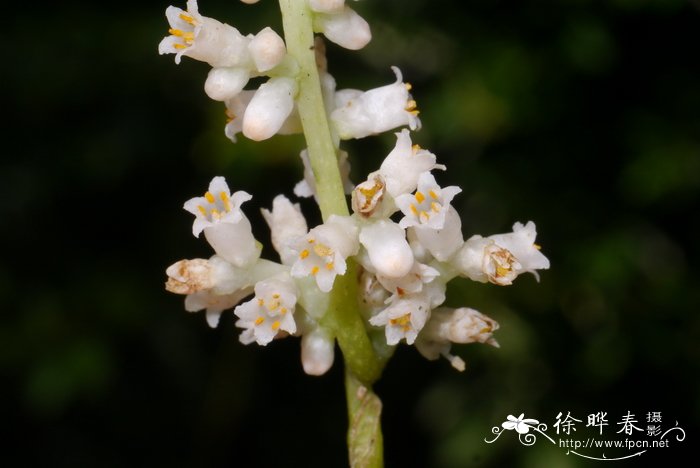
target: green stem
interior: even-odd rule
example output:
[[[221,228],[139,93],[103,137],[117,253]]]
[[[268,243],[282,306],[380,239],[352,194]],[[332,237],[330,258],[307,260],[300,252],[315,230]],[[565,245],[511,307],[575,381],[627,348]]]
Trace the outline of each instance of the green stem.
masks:
[[[349,458],[351,467],[374,468],[383,468],[383,438],[381,430],[380,419],[382,405],[381,401],[371,388],[365,386],[354,376],[346,370],[345,380],[349,422],[348,439]]]
[[[333,332],[342,351],[346,366],[346,390],[349,419],[348,442],[351,467],[383,467],[383,449],[380,422],[381,402],[371,389],[371,384],[379,378],[383,363],[376,355],[365,329],[358,305],[356,265],[348,258],[347,272],[342,276],[337,277],[331,295],[329,308],[321,323]],[[315,181],[317,199],[324,221],[332,215],[347,216],[349,213],[337,160],[336,148],[333,142],[324,104],[314,49],[313,14],[308,5],[308,0],[280,0],[287,51],[299,64],[297,105],[306,141],[308,154]]]
[[[297,61],[299,66],[298,83],[299,88],[297,104],[306,140],[309,158],[315,178],[318,203],[324,220],[331,215],[345,215],[349,214],[337,161],[336,149],[332,139],[321,92],[321,85],[315,58],[312,18],[313,12],[309,9],[307,0],[280,0],[287,50]]]

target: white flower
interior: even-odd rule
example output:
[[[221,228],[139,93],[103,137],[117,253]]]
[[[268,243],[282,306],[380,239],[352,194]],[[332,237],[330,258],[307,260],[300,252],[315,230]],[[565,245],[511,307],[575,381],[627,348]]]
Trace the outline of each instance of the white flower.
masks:
[[[185,294],[185,310],[195,312],[206,308],[207,323],[212,327],[216,327],[222,311],[234,307],[239,301],[252,292],[252,287],[247,280],[249,274],[238,269],[219,257],[213,256],[210,260],[202,259],[182,260],[177,262],[166,269],[168,280],[165,286],[168,291],[178,294]]]
[[[385,326],[385,334],[388,345],[396,345],[400,340],[405,339],[407,344],[413,344],[418,334],[425,324],[429,316],[430,312],[429,304],[427,298],[421,294],[415,294],[392,300],[391,304],[381,312],[368,320],[372,325],[379,326]]]
[[[213,177],[208,190],[203,197],[196,197],[189,200],[184,204],[184,209],[196,216],[193,225],[193,233],[197,238],[203,230],[207,240],[218,255],[238,267],[244,267],[259,258],[260,250],[253,236],[250,223],[240,209],[242,203],[253,198],[249,194],[243,191],[239,191],[231,195],[228,185],[223,177]]]
[[[217,294],[209,290],[203,290],[187,295],[185,299],[185,310],[189,312],[196,312],[204,309],[207,322],[211,328],[216,328],[219,322],[220,317],[223,311],[234,307],[244,298],[252,292],[252,288],[237,291],[230,294]]]
[[[378,274],[376,278],[385,289],[398,297],[401,297],[407,294],[413,294],[421,292],[424,284],[429,283],[439,276],[439,271],[427,265],[416,262],[414,262],[413,266],[407,274],[402,277],[396,278],[389,277]]]
[[[458,213],[453,207],[449,206],[445,211],[446,215],[444,220],[444,224],[441,229],[434,229],[428,226],[420,225],[410,228],[409,231],[413,231],[420,244],[424,247],[438,260],[444,262],[449,260],[462,246],[464,242],[461,230],[461,219]]]
[[[445,223],[445,218],[451,202],[455,195],[462,191],[458,186],[450,186],[443,189],[437,184],[433,175],[429,172],[422,172],[419,177],[417,183],[417,191],[413,194],[403,194],[396,197],[395,203],[405,216],[399,223],[400,227],[422,226],[437,230],[442,229]]]
[[[361,228],[359,240],[366,250],[368,255],[369,265],[364,266],[380,275],[391,278],[400,278],[406,275],[413,268],[414,259],[412,251],[405,237],[405,232],[400,226],[388,219],[380,219],[375,222],[369,223]]]
[[[432,311],[431,317],[420,334],[415,344],[418,351],[429,360],[435,360],[441,355],[448,359],[454,368],[460,371],[465,370],[465,364],[462,359],[449,353],[452,343],[487,343],[498,348],[498,344],[492,335],[499,327],[497,322],[483,314],[471,308],[461,308],[457,309],[445,308],[439,308]]]
[[[396,67],[392,67],[397,79],[395,83],[363,92],[356,90],[343,90],[336,92],[335,109],[331,114],[331,120],[340,139],[360,138],[390,130],[397,127],[407,125],[413,130],[420,127],[420,121],[417,116],[416,102],[412,99],[409,93],[410,85],[402,82],[402,76],[400,70]]]
[[[296,293],[293,282],[287,277],[282,276],[261,281],[255,285],[255,297],[251,300],[236,307],[234,313],[239,319],[235,325],[244,329],[240,336],[240,341],[244,344],[248,344],[254,341],[261,345],[267,345],[276,335],[282,331],[292,334],[296,332],[296,325],[293,315],[296,302]]]
[[[336,275],[343,275],[346,270],[346,258],[357,253],[359,246],[357,239],[357,228],[351,218],[332,215],[327,222],[314,228],[306,235],[297,241],[292,247],[297,252],[297,258],[292,267],[291,273],[293,277],[302,278],[310,275],[314,278],[319,289],[324,292],[329,292],[332,288]]]
[[[297,84],[295,79],[284,77],[276,77],[261,85],[255,93],[248,104],[243,117],[242,132],[248,138],[255,141],[265,140],[276,134],[281,128],[294,109],[294,101],[297,91]]]
[[[293,204],[283,195],[278,195],[273,201],[273,205],[272,212],[266,209],[262,209],[262,213],[271,231],[271,238],[273,246],[279,254],[283,264],[290,265],[296,260],[297,256],[295,252],[291,247],[293,242],[307,233],[307,224],[298,204]]]
[[[498,285],[510,285],[520,273],[531,272],[539,279],[536,269],[549,269],[549,260],[541,253],[538,245],[534,243],[536,236],[536,228],[534,222],[530,221],[525,225],[518,223],[513,224],[513,233],[493,235],[486,238],[476,235],[467,240],[451,262],[462,275],[476,281],[483,282],[489,281]]]
[[[422,173],[436,169],[444,170],[445,166],[437,164],[435,155],[413,144],[408,129],[396,133],[397,139],[395,147],[387,156],[382,163],[378,172],[385,180],[387,192],[395,198],[401,195],[413,192],[417,187],[419,177]]]
[[[372,37],[369,25],[362,17],[349,7],[345,6],[344,8],[335,10],[328,13],[317,13],[314,17],[313,21],[314,31],[323,33],[327,39],[349,50],[359,50],[369,43]],[[327,10],[333,8],[329,6]],[[314,2],[318,4],[322,2]]]
[[[241,65],[250,62],[250,53],[248,49],[249,38],[244,37],[236,28],[199,14],[196,0],[188,0],[187,5],[187,11],[170,5],[166,10],[166,16],[170,25],[169,35],[162,40],[159,45],[159,54],[175,53],[175,62],[179,64],[183,55],[208,63],[213,67],[229,67]]]

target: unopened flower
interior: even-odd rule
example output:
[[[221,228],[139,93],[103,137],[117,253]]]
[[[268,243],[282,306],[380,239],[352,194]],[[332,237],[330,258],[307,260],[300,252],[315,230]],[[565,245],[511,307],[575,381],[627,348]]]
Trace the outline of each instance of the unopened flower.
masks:
[[[259,256],[260,250],[253,236],[250,223],[243,213],[240,208],[241,204],[253,197],[244,191],[239,191],[231,195],[228,185],[223,177],[214,177],[209,185],[209,189],[203,197],[196,197],[189,200],[184,204],[184,209],[196,216],[193,225],[193,233],[197,238],[203,230],[207,240],[219,256],[239,267],[245,266],[256,260]]]
[[[439,308],[432,311],[431,317],[420,334],[415,344],[419,352],[428,359],[435,360],[441,355],[449,360],[456,369],[463,371],[465,367],[464,361],[460,358],[449,354],[451,343],[487,343],[498,348],[498,344],[492,335],[500,327],[497,322],[483,314],[471,308]]]
[[[410,193],[416,190],[419,178],[422,173],[437,169],[446,169],[443,165],[436,164],[436,156],[428,151],[421,148],[417,145],[413,145],[409,131],[405,129],[396,133],[397,141],[395,147],[387,156],[382,163],[378,172],[384,178],[387,192],[395,198],[402,194]]]
[[[413,266],[414,260],[413,254],[405,237],[405,231],[399,225],[388,219],[380,219],[375,222],[369,223],[360,229],[359,241],[367,251],[369,264],[364,266],[377,274],[392,278],[400,278],[408,274]]]
[[[467,240],[451,262],[462,275],[476,281],[484,282],[488,281],[498,285],[510,285],[519,274],[529,272],[539,278],[536,270],[550,268],[549,260],[541,253],[538,245],[534,243],[536,236],[536,226],[531,220],[525,225],[518,223],[513,224],[513,233],[493,235],[486,238],[476,235]]]
[[[294,109],[294,100],[297,90],[297,85],[295,79],[284,77],[276,77],[261,85],[254,94],[245,111],[242,126],[242,132],[248,138],[255,141],[265,140],[277,133]]]
[[[310,329],[304,330],[301,340],[301,359],[303,368],[306,374],[310,375],[319,376],[324,374],[331,368],[334,361],[334,353],[335,341],[332,335],[325,329],[319,326]]]
[[[220,67],[211,69],[205,82],[204,88],[206,93],[211,99],[219,101],[225,101],[234,97],[240,93],[249,81],[250,77],[250,72],[247,68],[239,67]]]
[[[262,73],[270,70],[279,64],[283,59],[286,53],[286,49],[284,41],[275,31],[268,27],[266,27],[256,34],[249,43],[248,48],[257,71]]]
[[[290,265],[295,261],[297,257],[296,253],[291,247],[294,241],[303,236],[307,233],[307,224],[298,204],[293,204],[283,195],[278,195],[273,201],[273,205],[272,210],[262,209],[262,214],[270,228],[272,244],[275,249],[279,254],[283,264]]]
[[[296,332],[296,325],[293,315],[297,299],[294,285],[290,278],[281,277],[260,281],[255,286],[255,297],[249,301],[236,307],[234,313],[239,319],[235,325],[244,329],[240,336],[240,341],[244,344],[248,344],[254,341],[261,345],[266,345],[279,333],[283,331],[292,334]]]
[[[336,275],[343,275],[346,270],[346,258],[357,253],[359,247],[357,239],[357,229],[351,218],[332,215],[325,223],[310,230],[308,234],[298,240],[292,247],[297,254],[297,258],[292,267],[291,275],[298,278],[310,276],[314,278],[319,289],[324,292],[329,292],[332,288]]]
[[[353,10],[346,6],[341,9],[335,9],[331,6],[326,9],[327,13],[317,13],[314,17],[313,25],[316,32],[320,32],[329,40],[349,50],[359,50],[369,43],[372,37],[369,25],[362,17]],[[313,2],[318,4],[323,2]]]
[[[325,13],[337,13],[343,10],[345,5],[345,0],[309,0],[309,5],[312,11],[316,12]]]
[[[405,216],[399,223],[400,227],[420,226],[437,230],[442,229],[445,223],[445,218],[451,202],[455,195],[462,191],[459,187],[455,186],[440,188],[431,172],[423,172],[419,177],[417,183],[417,191],[413,194],[403,194],[395,198],[396,204]]]
[[[331,120],[340,139],[360,138],[390,130],[400,126],[408,125],[412,131],[420,127],[420,122],[415,102],[409,93],[411,86],[403,82],[400,70],[396,67],[392,67],[397,79],[395,83],[363,92],[358,90],[343,90],[336,92],[335,109],[331,114]]]
[[[236,28],[213,19],[199,14],[196,0],[187,0],[187,11],[170,5],[166,10],[166,16],[170,25],[169,35],[162,40],[159,45],[159,54],[175,53],[175,62],[179,64],[182,54],[207,63],[214,67],[227,67],[238,66],[250,61],[250,53],[247,48],[250,40],[241,34]]]

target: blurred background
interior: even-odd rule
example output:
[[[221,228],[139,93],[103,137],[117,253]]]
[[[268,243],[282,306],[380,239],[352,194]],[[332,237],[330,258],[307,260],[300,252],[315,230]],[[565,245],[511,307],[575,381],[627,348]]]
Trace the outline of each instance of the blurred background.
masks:
[[[499,349],[478,345],[453,347],[467,363],[467,372],[456,373],[446,361],[428,362],[410,347],[400,346],[376,389],[383,399],[387,467],[574,467],[594,464],[541,440],[528,449],[510,432],[491,445],[491,428],[520,413],[551,425],[559,411],[585,421],[587,413],[608,412],[610,439],[629,410],[645,428],[647,412],[662,412],[662,427],[684,426],[689,438],[643,455],[644,461],[676,466],[697,435],[700,418],[700,301],[698,197],[700,193],[700,8],[697,2],[674,0],[471,1],[379,0],[352,4],[373,26],[374,40],[357,54],[328,45],[329,66],[340,88],[370,88],[393,82],[390,65],[400,66],[419,105],[424,128],[413,140],[434,152],[449,170],[437,175],[440,183],[464,188],[454,203],[462,215],[465,237],[510,231],[513,221],[536,221],[539,241],[553,266],[538,282],[528,274],[508,289],[456,279],[450,285],[447,305],[473,307],[499,320]],[[0,231],[5,253],[0,264],[0,378],[3,438],[0,462],[3,466],[242,466],[339,467],[347,465],[344,444],[346,422],[341,365],[322,378],[307,377],[300,368],[298,339],[288,339],[263,347],[240,345],[232,313],[225,314],[218,329],[207,328],[203,315],[184,312],[183,298],[164,291],[165,268],[179,259],[211,256],[207,243],[191,235],[191,215],[181,209],[184,201],[203,192],[213,175],[225,175],[233,190],[246,190],[255,196],[245,207],[257,237],[269,246],[269,235],[260,213],[280,191],[288,195],[301,176],[300,137],[278,137],[259,144],[225,139],[223,104],[207,100],[202,87],[209,67],[186,58],[176,67],[171,56],[158,56],[157,46],[168,27],[163,13],[169,2],[143,1],[121,6],[67,0],[40,7],[29,2],[14,4],[6,14],[3,82],[5,109],[0,166]],[[251,34],[268,25],[281,32],[278,10],[272,0],[249,6],[230,0],[200,0],[200,11]],[[356,182],[376,168],[396,141],[392,134],[347,143]],[[317,217],[313,204],[303,201],[308,217]]]

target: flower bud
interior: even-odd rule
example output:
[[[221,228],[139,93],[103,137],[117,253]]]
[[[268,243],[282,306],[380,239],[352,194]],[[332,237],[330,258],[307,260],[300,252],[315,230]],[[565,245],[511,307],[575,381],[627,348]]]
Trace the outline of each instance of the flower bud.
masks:
[[[251,55],[256,68],[258,72],[265,72],[277,66],[282,60],[286,53],[286,48],[283,39],[274,31],[271,28],[267,27],[257,33],[248,46]]]
[[[361,229],[359,237],[360,242],[367,251],[371,267],[377,274],[392,278],[404,277],[413,267],[414,259],[411,249],[405,237],[405,231],[395,223],[389,220],[382,219],[365,226]]]
[[[247,107],[243,118],[242,131],[247,138],[256,141],[268,139],[278,132],[294,108],[294,100],[297,90],[297,85],[294,79],[283,77],[272,78],[257,90]]]
[[[319,326],[311,331],[308,331],[303,334],[301,340],[301,359],[304,371],[309,375],[319,376],[324,374],[331,368],[334,361],[334,339],[329,333]]]
[[[338,13],[327,14],[321,13],[315,15],[313,24],[315,32],[321,32],[329,40],[349,50],[359,50],[369,43],[372,37],[369,25],[362,17],[349,7],[346,7]]]
[[[225,101],[234,97],[240,93],[248,82],[250,77],[250,73],[246,68],[238,67],[225,67],[221,68],[212,68],[209,73],[205,82],[204,88],[206,93],[211,99],[219,101]]]

